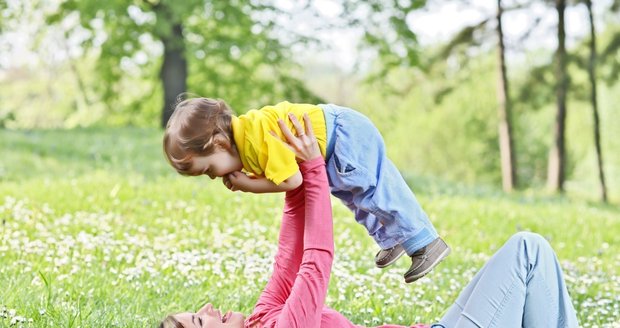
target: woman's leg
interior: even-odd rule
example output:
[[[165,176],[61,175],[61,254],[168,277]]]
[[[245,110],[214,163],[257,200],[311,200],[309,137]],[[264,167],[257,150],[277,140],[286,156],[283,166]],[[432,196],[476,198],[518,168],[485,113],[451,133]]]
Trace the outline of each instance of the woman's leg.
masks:
[[[578,327],[577,318],[568,293],[560,267],[553,249],[543,237],[535,233],[521,232],[512,236],[506,244],[490,259],[465,288],[436,327],[527,327]]]

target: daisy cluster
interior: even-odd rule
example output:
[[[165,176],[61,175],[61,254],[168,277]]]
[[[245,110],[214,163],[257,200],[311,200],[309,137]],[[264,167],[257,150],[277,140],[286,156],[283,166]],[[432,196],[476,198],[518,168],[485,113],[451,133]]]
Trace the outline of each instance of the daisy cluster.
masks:
[[[0,326],[31,327],[77,326],[82,327],[137,327],[152,326],[167,313],[182,310],[191,310],[208,301],[221,307],[249,312],[271,273],[281,210],[278,202],[248,206],[236,206],[239,200],[229,198],[226,206],[204,205],[194,201],[170,201],[148,205],[154,208],[149,218],[132,216],[127,209],[117,212],[94,212],[82,211],[63,213],[46,204],[36,204],[28,200],[5,197],[0,205]],[[430,276],[410,285],[404,284],[402,275],[410,263],[402,260],[393,267],[383,270],[373,267],[371,241],[349,227],[351,218],[344,212],[336,217],[336,254],[327,305],[340,311],[355,323],[370,326],[388,323],[403,324],[436,322],[491,254],[471,251],[463,246],[455,247],[453,254],[458,254],[458,260],[443,264]],[[620,327],[620,279],[615,272],[604,271],[605,265],[599,259],[580,258],[562,260],[567,284],[583,327]],[[620,268],[620,256],[616,256],[614,265]],[[261,215],[256,217],[257,206],[261,208]]]

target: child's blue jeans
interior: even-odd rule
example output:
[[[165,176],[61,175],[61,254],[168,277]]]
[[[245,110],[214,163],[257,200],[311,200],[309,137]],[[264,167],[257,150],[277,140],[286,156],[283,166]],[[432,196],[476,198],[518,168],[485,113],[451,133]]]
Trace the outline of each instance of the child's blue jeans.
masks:
[[[463,290],[439,323],[433,325],[432,328],[496,328],[525,327],[566,328],[579,327],[575,311],[568,293],[560,266],[552,248],[542,236],[534,233],[521,232],[512,236],[483,267]]]
[[[407,247],[416,250],[425,246],[439,236],[422,208],[395,166],[387,157],[383,139],[378,130],[367,117],[351,109],[331,104],[320,105],[324,112],[327,130],[326,167],[332,194],[341,200],[350,209],[354,212],[356,221],[363,225],[381,248],[385,249],[407,242]]]

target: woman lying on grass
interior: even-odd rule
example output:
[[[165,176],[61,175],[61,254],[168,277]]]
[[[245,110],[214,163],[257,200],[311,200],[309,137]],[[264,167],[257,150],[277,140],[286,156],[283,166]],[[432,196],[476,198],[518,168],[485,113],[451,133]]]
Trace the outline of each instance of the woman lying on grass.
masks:
[[[305,134],[299,122],[293,119],[293,125],[298,133],[295,137],[283,122],[279,122],[288,144],[299,160],[304,183],[299,187],[286,193],[285,204],[277,252],[272,276],[259,298],[252,314],[246,318],[243,314],[230,311],[223,314],[209,303],[196,313],[187,312],[170,315],[160,324],[160,328],[220,327],[249,328],[275,327],[292,328],[332,327],[345,328],[362,327],[353,324],[340,313],[324,306],[332,265],[334,246],[332,217],[329,188],[323,160],[308,117],[304,117],[306,128]],[[440,322],[431,326],[448,328],[457,327],[578,327],[576,315],[566,288],[562,272],[554,252],[546,240],[537,234],[522,232],[511,237],[482,268],[465,288]],[[386,325],[382,328],[403,328],[406,326]],[[429,327],[422,323],[410,327]]]

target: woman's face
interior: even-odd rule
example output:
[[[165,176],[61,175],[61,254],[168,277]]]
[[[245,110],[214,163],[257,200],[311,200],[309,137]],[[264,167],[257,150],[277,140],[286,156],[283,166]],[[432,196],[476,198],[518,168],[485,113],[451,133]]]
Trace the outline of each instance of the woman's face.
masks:
[[[199,327],[202,328],[217,328],[222,327],[239,328],[243,328],[245,318],[243,314],[230,311],[224,314],[223,315],[219,309],[215,309],[212,304],[208,303],[196,313],[181,313],[174,315],[174,318],[181,323],[184,327],[189,328]]]

